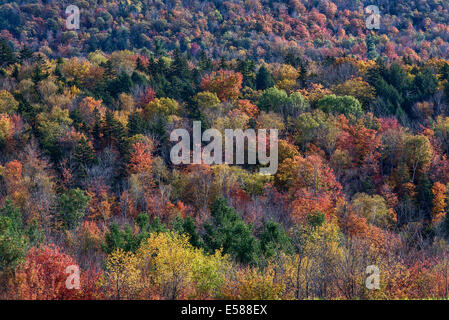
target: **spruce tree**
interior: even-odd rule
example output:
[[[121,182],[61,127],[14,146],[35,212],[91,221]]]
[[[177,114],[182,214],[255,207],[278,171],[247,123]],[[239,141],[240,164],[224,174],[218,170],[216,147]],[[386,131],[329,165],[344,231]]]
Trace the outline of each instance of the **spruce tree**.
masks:
[[[234,208],[227,206],[225,198],[218,198],[211,207],[211,221],[205,224],[205,233],[203,237],[206,247],[212,253],[221,248],[223,249],[223,253],[232,255],[238,261],[242,263],[252,264],[256,263],[259,250],[259,242],[252,234],[252,227],[246,224],[240,216],[236,213]]]
[[[86,177],[86,173],[85,168],[94,164],[97,160],[93,149],[84,137],[80,139],[80,140],[76,146],[73,154],[74,166],[73,171],[76,179],[79,181]]]
[[[0,212],[0,271],[4,272],[7,271],[12,271],[25,257],[27,246],[27,240],[23,233],[22,223],[22,219],[20,211],[14,207],[13,203],[8,197]]]
[[[256,89],[259,90],[264,90],[272,87],[276,84],[275,83],[274,79],[271,73],[266,67],[267,66],[263,65],[259,68],[259,70],[256,77]]]
[[[16,59],[15,56],[13,49],[9,46],[8,42],[3,38],[1,38],[0,41],[0,67],[5,67],[9,65],[14,63]]]
[[[137,134],[144,134],[145,132],[145,122],[139,112],[134,112],[129,115],[128,120],[128,125],[127,123],[128,129],[128,136],[131,137]]]

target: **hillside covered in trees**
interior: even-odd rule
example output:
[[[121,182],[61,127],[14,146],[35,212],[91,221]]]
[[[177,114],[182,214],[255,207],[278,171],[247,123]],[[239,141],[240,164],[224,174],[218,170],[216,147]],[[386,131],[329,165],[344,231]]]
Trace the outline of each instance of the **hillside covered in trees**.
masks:
[[[448,299],[449,281],[449,2],[440,0],[402,1],[299,0],[279,1],[258,0],[206,1],[195,0],[57,1],[0,1],[0,299]],[[174,165],[170,160],[170,133],[179,127],[192,131],[192,121],[200,121],[205,129],[279,129],[279,166],[275,175],[259,175],[260,164],[228,165]],[[374,4],[380,7],[381,29],[367,30],[365,7]],[[67,31],[65,10],[70,4],[80,7],[80,29]],[[367,266],[378,266],[381,286],[373,291],[365,285]],[[81,270],[79,288],[67,288],[67,267]]]

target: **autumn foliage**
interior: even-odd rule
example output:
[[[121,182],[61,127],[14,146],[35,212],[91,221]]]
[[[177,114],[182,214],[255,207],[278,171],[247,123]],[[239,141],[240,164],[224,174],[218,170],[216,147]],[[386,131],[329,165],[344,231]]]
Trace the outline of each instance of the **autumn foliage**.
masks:
[[[98,299],[445,299],[449,298],[449,57],[446,51],[449,45],[449,1],[378,1],[382,16],[381,30],[366,30],[366,1],[331,0],[315,1],[196,1],[80,1],[81,30],[67,30],[60,2],[38,1],[3,1],[0,5],[0,298],[33,300]],[[174,164],[171,159],[174,129],[186,129],[191,137],[194,121],[201,121],[201,133],[209,129],[278,130],[278,168],[273,175],[259,175],[264,163],[222,164]],[[367,265],[380,267],[380,289],[370,290],[365,285]],[[80,289],[67,288],[68,267],[80,268]],[[191,150],[186,150],[186,157],[195,156]]]

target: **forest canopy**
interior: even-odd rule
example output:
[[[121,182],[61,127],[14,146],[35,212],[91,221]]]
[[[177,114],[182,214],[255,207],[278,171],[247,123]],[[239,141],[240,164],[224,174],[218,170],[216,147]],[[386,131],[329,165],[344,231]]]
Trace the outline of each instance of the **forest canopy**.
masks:
[[[0,299],[447,299],[449,286],[449,160],[449,3],[445,1],[376,1],[381,13],[380,30],[367,30],[365,7],[372,2],[342,0],[300,1],[236,0],[230,1],[160,0],[0,1]],[[259,175],[260,164],[220,165],[199,164],[175,165],[170,161],[170,133],[179,127],[192,132],[192,121],[201,121],[203,129],[278,129],[279,166],[275,175]],[[80,10],[80,29],[67,30],[65,8],[75,4]],[[365,286],[367,266],[378,266],[381,276],[380,288],[371,290]],[[66,286],[67,266],[80,269],[80,288],[73,290]]]

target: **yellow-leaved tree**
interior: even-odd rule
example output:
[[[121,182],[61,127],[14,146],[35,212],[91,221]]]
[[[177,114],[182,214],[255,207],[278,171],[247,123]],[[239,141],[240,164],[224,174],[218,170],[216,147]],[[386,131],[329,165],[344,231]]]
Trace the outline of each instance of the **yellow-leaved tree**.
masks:
[[[446,197],[447,189],[445,185],[439,182],[435,182],[432,188],[433,198],[433,202],[432,215],[433,223],[436,224],[440,222],[443,218],[445,216],[446,202]]]
[[[282,280],[276,277],[276,271],[270,263],[264,271],[260,270],[256,267],[248,267],[235,271],[231,281],[229,281],[223,291],[223,298],[233,300],[277,300],[282,299],[285,288],[285,285]]]
[[[325,221],[312,223],[317,225],[304,225],[296,230],[293,239],[294,244],[299,255],[293,256],[286,261],[286,283],[290,283],[293,294],[297,299],[321,298],[336,297],[337,293],[336,285],[338,281],[338,268],[341,263],[343,258],[342,235],[338,225],[334,222]]]
[[[106,263],[106,270],[99,281],[99,286],[105,289],[106,295],[118,300],[125,299],[131,299],[136,297],[140,291],[141,287],[141,271],[138,266],[138,260],[136,255],[119,248],[117,249],[108,256]]]
[[[15,100],[13,95],[7,91],[5,90],[1,90],[0,93],[0,113],[6,113],[11,114],[18,110],[19,102]]]
[[[161,298],[168,299],[197,298],[216,297],[224,284],[226,276],[231,266],[229,257],[218,251],[213,255],[205,254],[202,249],[195,248],[190,244],[188,235],[181,235],[174,233],[169,232],[165,233],[152,233],[149,238],[144,241],[137,252],[139,263],[144,279],[144,284],[147,289],[156,288]]]

